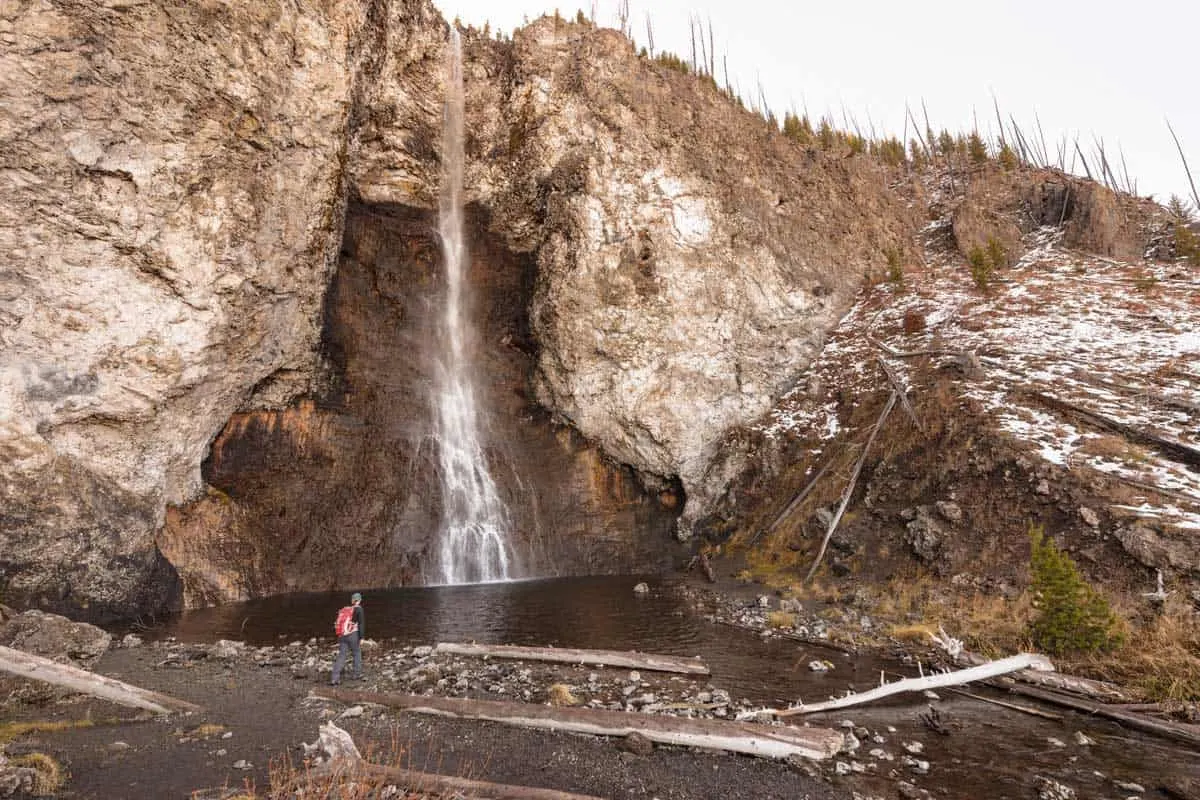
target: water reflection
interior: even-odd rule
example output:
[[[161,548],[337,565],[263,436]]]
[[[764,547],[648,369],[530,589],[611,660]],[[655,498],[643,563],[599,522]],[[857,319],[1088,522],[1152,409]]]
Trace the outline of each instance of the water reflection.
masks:
[[[420,587],[363,592],[368,638],[412,646],[447,641],[625,650],[704,658],[713,671],[712,684],[755,702],[778,702],[799,694],[822,695],[845,688],[805,669],[806,659],[794,642],[766,640],[751,632],[712,623],[691,608],[671,580],[653,576],[601,576],[456,586]],[[256,645],[278,644],[315,637],[332,639],[332,624],[338,608],[348,602],[349,592],[285,595],[187,612],[161,630],[184,641],[211,642],[222,638],[243,640]],[[636,595],[632,588],[642,580],[653,588],[648,595]],[[835,658],[840,654],[815,650],[812,657]]]

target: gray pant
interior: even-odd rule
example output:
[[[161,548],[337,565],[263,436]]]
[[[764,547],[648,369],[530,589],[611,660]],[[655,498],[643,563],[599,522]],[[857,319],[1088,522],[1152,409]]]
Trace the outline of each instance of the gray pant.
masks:
[[[331,683],[336,684],[340,682],[341,673],[345,665],[348,653],[353,653],[353,678],[362,678],[362,667],[360,641],[358,632],[343,636],[338,638],[339,652],[333,666]]]

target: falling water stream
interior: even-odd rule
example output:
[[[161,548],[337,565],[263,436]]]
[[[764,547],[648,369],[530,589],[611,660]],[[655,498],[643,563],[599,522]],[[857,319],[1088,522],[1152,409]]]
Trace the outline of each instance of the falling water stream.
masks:
[[[446,292],[434,400],[443,505],[436,583],[455,584],[503,581],[514,578],[513,554],[509,536],[511,527],[508,511],[488,470],[472,371],[471,346],[475,336],[469,318],[466,275],[469,264],[464,238],[463,211],[464,132],[464,95],[462,73],[461,42],[457,31],[452,30],[448,56],[443,144],[443,169],[439,216],[439,232],[442,243],[446,274]]]

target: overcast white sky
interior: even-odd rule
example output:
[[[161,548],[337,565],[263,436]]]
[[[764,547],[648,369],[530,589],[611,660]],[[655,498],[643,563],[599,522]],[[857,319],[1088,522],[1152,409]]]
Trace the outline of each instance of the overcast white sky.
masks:
[[[827,113],[840,122],[844,109],[866,130],[870,118],[878,132],[903,135],[906,101],[918,116],[924,99],[934,129],[970,130],[975,111],[981,132],[996,128],[993,94],[1006,118],[1012,114],[1028,135],[1038,114],[1051,151],[1063,137],[1078,141],[1090,158],[1095,149],[1093,137],[1102,139],[1110,160],[1119,160],[1118,145],[1141,195],[1152,193],[1163,202],[1171,192],[1191,198],[1187,178],[1164,119],[1169,118],[1200,182],[1200,2],[1192,0],[994,0],[985,4],[950,0],[826,0],[812,3],[757,0],[629,0],[631,22],[638,45],[646,44],[646,15],[651,17],[656,48],[690,57],[689,17],[695,15],[714,26],[719,80],[725,82],[720,58],[726,55],[730,77],[747,101],[757,96],[759,83],[774,113],[807,109],[813,120]],[[593,0],[433,0],[447,18],[507,31],[556,8],[571,18],[580,7],[590,17]],[[594,0],[598,23],[616,28],[618,0]]]

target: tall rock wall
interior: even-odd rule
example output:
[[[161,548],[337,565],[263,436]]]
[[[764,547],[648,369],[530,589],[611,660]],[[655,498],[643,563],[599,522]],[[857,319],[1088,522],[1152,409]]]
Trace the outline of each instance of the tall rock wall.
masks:
[[[0,588],[6,600],[108,615],[162,607],[179,588],[153,545],[168,504],[186,500],[200,490],[200,464],[220,427],[244,404],[275,404],[308,386],[321,302],[341,233],[342,173],[356,70],[369,49],[361,37],[374,11],[370,3],[323,0],[312,2],[53,2],[34,0],[0,5],[0,289]]]
[[[688,497],[681,528],[684,535],[726,485],[726,475],[710,472],[717,446],[727,433],[762,415],[812,360],[864,281],[885,273],[887,248],[909,249],[919,219],[887,187],[877,161],[802,148],[776,133],[705,79],[679,73],[640,56],[620,33],[545,17],[518,32],[506,48],[479,43],[472,50],[473,184],[481,202],[495,210],[494,225],[516,248],[536,251],[538,274],[531,307],[531,327],[538,346],[537,399],[617,459],[636,467],[649,478],[679,478]]]

